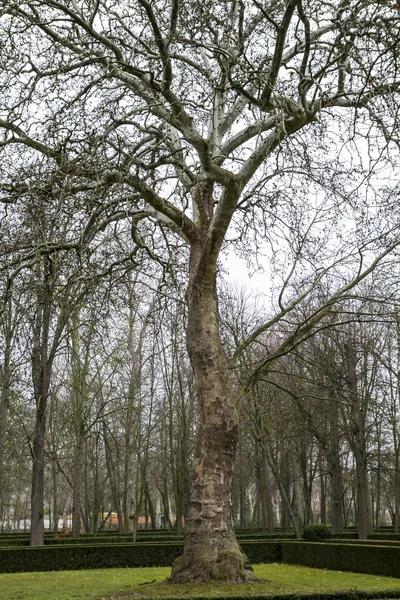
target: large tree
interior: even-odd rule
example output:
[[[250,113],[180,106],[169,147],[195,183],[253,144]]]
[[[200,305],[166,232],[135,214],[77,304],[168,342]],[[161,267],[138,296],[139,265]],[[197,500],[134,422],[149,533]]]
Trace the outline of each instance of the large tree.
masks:
[[[276,268],[282,272],[284,281],[273,320],[257,328],[239,347],[239,354],[306,298],[332,266],[336,277],[343,280],[329,303],[320,306],[288,335],[282,346],[267,351],[237,397],[241,396],[263,377],[274,360],[301,342],[339,299],[370,272],[397,245],[388,210],[372,225],[369,211],[360,209],[357,199],[361,193],[365,210],[369,199],[364,170],[375,164],[382,168],[395,124],[398,89],[399,12],[392,0],[344,0],[329,2],[317,0],[226,0],[191,2],[148,0],[34,0],[26,2],[4,2],[0,22],[2,36],[1,115],[4,202],[12,202],[30,182],[15,181],[14,170],[42,155],[58,173],[58,193],[76,197],[76,207],[86,206],[68,237],[82,249],[96,239],[97,233],[119,219],[130,219],[134,243],[162,263],[167,248],[170,252],[171,264],[187,256],[187,347],[193,369],[199,410],[199,439],[185,532],[185,554],[173,564],[172,582],[219,580],[242,581],[255,577],[234,535],[231,495],[232,476],[238,436],[237,400],[220,340],[217,286],[218,259],[228,238],[247,243],[253,228],[255,249],[272,243]],[[307,279],[298,298],[287,303],[285,291],[297,265]],[[341,209],[358,222],[346,253],[342,244],[344,233],[354,227],[350,219],[335,235],[335,225]],[[279,244],[289,245],[293,266],[279,265]],[[364,225],[373,241],[374,259],[362,234]],[[346,265],[341,274],[336,267],[342,259]],[[58,251],[56,240],[45,253]],[[84,222],[87,206],[92,208],[90,217]]]

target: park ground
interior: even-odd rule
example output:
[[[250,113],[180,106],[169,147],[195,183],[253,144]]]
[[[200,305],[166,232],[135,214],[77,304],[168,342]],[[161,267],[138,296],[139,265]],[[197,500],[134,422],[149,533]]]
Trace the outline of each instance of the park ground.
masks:
[[[262,596],[285,596],[289,594],[325,593],[343,591],[356,591],[367,590],[372,592],[393,591],[400,593],[400,579],[372,575],[314,569],[301,566],[274,564],[263,564],[254,566],[255,574],[260,578],[260,582],[242,585],[204,584],[193,586],[187,585],[171,585],[166,582],[171,568],[109,569],[9,574],[0,574],[0,600],[135,600],[173,598],[226,598]]]

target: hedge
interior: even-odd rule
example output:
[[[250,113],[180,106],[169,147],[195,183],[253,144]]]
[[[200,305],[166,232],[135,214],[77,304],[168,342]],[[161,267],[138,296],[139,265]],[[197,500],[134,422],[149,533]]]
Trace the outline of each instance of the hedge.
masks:
[[[122,567],[170,566],[183,550],[183,542],[133,543],[102,543],[89,545],[85,542],[80,544],[69,544],[49,545],[38,547],[14,547],[0,548],[0,573]],[[375,542],[366,543],[358,542],[349,543],[290,541],[277,540],[263,541],[248,540],[239,543],[251,563],[283,562],[290,564],[298,564],[310,567],[365,573],[384,576],[400,577],[400,545],[379,545]]]
[[[331,528],[324,524],[311,524],[304,527],[302,536],[305,540],[313,542],[317,542],[323,540],[332,538]]]
[[[344,539],[337,538],[331,539],[324,540],[324,543],[343,544],[369,545],[395,546],[400,547],[400,541],[387,539],[386,538],[382,539],[372,539],[368,538],[367,540],[358,539]]]
[[[400,546],[363,545],[351,544],[342,544],[302,542],[280,542],[281,548],[281,561],[290,564],[298,564],[311,567],[345,571],[350,571],[385,576],[400,577]]]
[[[156,544],[116,544],[43,546],[39,547],[0,548],[0,573],[43,571],[72,570],[97,568],[128,567],[170,566],[175,559],[183,553],[183,542],[167,542]],[[240,545],[251,563],[279,562],[281,558],[280,542],[244,542]]]
[[[0,549],[0,573],[71,570],[89,569],[94,568],[168,566],[182,553],[184,543],[166,543],[161,545],[145,544],[127,544],[70,545],[12,548]]]
[[[96,544],[132,543],[132,534],[125,534],[103,535],[97,536],[86,534],[82,534],[79,538],[74,538],[70,535],[63,537],[55,537],[54,534],[44,536],[44,545],[69,545]],[[178,536],[175,534],[169,536],[163,535],[143,535],[139,533],[136,540],[137,543],[162,543],[183,541],[183,536]],[[245,534],[237,534],[238,541],[245,540],[252,540],[256,541],[263,540],[288,539],[294,539],[294,534],[266,534],[258,533],[253,535]],[[0,536],[0,547],[11,546],[29,546],[29,536],[26,535],[22,536]]]

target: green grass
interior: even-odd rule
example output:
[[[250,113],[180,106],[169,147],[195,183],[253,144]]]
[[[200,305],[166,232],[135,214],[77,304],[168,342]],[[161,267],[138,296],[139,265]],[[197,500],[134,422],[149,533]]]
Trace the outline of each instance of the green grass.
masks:
[[[365,590],[374,591],[395,590],[400,592],[400,579],[344,572],[321,570],[291,565],[267,564],[254,566],[256,575],[265,581],[237,586],[229,585],[204,584],[195,586],[166,584],[166,580],[170,572],[170,568],[113,569],[7,574],[0,574],[0,600],[122,600],[142,600],[146,598],[152,598],[222,597],[273,595],[316,592],[320,593],[349,590]]]

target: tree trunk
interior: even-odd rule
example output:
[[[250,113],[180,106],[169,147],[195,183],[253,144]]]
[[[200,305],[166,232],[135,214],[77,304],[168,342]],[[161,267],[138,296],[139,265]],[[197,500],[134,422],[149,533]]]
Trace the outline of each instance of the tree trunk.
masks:
[[[33,456],[32,479],[31,502],[31,519],[30,542],[30,546],[38,546],[44,544],[44,451],[46,424],[46,416],[47,394],[45,391],[37,400],[36,411],[36,417],[33,446],[32,450]]]
[[[395,449],[395,457],[394,480],[394,529],[396,536],[399,532],[400,516],[400,463],[400,458],[399,445]]]
[[[266,506],[267,512],[267,528],[268,534],[272,534],[274,531],[274,510],[272,496],[272,486],[270,469],[267,458],[265,454],[263,447],[262,449],[262,468],[265,487],[264,491],[265,495]]]
[[[81,530],[81,496],[82,474],[82,468],[83,438],[83,432],[80,430],[77,434],[76,445],[72,477],[72,537],[79,537]],[[82,428],[83,430],[83,423]]]
[[[162,500],[163,506],[163,529],[170,529],[171,527],[170,513],[169,504],[168,483],[166,478],[164,478],[163,485],[163,490],[161,493]]]
[[[200,415],[198,447],[194,464],[194,474],[186,522],[184,554],[174,562],[170,581],[175,583],[215,581],[240,582],[256,579],[251,567],[239,546],[235,536],[232,500],[232,480],[238,436],[238,416],[229,379],[227,366],[220,342],[218,309],[217,305],[215,267],[214,272],[192,278],[187,290],[188,312],[187,346],[195,378],[198,404]],[[199,252],[192,248],[191,266],[199,264]]]
[[[4,315],[5,331],[4,358],[2,367],[0,370],[0,385],[1,389],[0,396],[0,509],[3,505],[3,469],[4,451],[6,432],[6,423],[8,414],[11,385],[11,355],[12,333],[12,326],[11,303],[10,300],[7,305],[7,310]]]
[[[320,475],[320,520],[321,524],[326,524],[327,520],[326,515],[326,485],[325,476],[321,468]]]
[[[352,427],[352,447],[356,463],[357,500],[358,508],[358,530],[360,539],[366,539],[372,528],[372,522],[369,501],[367,467],[367,456],[365,426],[365,416],[364,412],[360,406],[360,400],[358,392],[356,368],[356,355],[353,343],[346,344],[348,364],[348,379],[350,391],[350,396]]]
[[[55,459],[52,462],[52,471],[53,493],[53,533],[56,535],[58,532],[58,515],[59,511],[58,504],[58,488],[57,465]]]
[[[331,484],[331,511],[332,533],[341,533],[343,529],[343,493],[342,472],[342,468],[340,464],[339,455],[335,459],[337,460],[332,460],[329,465],[329,469]]]
[[[331,511],[332,533],[342,533],[343,529],[343,491],[342,468],[340,457],[339,422],[338,405],[337,397],[333,397],[330,403],[329,408],[330,438],[327,449],[326,456],[330,478],[331,488]]]
[[[6,424],[8,412],[9,390],[9,383],[8,376],[6,373],[6,365],[4,369],[1,393],[0,396],[0,507],[2,506],[3,494],[3,472],[4,450],[5,441],[6,433]]]
[[[153,501],[151,497],[149,486],[147,480],[148,479],[145,479],[144,484],[144,491],[147,505],[150,516],[151,527],[153,530],[156,529],[156,515]],[[147,524],[147,520],[146,518],[146,522]]]

